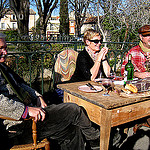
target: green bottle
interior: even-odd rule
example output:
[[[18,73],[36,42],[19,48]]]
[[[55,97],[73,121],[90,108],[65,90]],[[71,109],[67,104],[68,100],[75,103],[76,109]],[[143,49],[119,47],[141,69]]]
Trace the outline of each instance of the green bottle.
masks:
[[[131,61],[131,59],[132,55],[130,53],[128,56],[128,62],[125,66],[125,72],[124,73],[126,82],[128,80],[133,80],[134,71],[134,67]]]

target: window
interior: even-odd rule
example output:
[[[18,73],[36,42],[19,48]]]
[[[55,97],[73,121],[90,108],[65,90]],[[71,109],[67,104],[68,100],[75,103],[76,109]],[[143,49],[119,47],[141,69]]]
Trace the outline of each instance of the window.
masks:
[[[12,20],[16,20],[16,16],[14,15],[12,15]]]
[[[5,23],[1,23],[1,29],[5,29]]]
[[[74,21],[71,21],[70,26],[74,26]]]
[[[71,33],[74,33],[74,28],[72,26],[70,29]]]
[[[57,18],[56,17],[52,17],[51,20],[57,20]]]
[[[52,24],[50,24],[50,30],[54,30],[54,25]]]
[[[19,19],[22,20],[23,20],[23,14],[19,14]]]
[[[12,23],[12,28],[15,29],[16,29],[16,23]]]

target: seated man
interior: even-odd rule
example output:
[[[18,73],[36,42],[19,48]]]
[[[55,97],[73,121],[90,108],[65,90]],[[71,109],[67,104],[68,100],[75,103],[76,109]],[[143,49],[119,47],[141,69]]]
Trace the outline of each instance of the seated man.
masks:
[[[132,56],[132,63],[134,66],[134,76],[139,78],[143,78],[150,77],[150,72],[148,72],[148,67],[147,69],[146,64],[147,60],[149,64],[150,58],[149,60],[150,56],[150,25],[145,25],[140,28],[139,27],[138,34],[139,32],[140,41],[139,45],[136,46],[130,49],[126,56],[121,68],[121,73],[123,76],[124,72],[126,63],[127,65],[128,59],[128,55],[131,54]]]
[[[56,105],[55,104],[47,106],[43,99],[41,94],[36,91],[28,86],[22,79],[5,64],[5,57],[7,54],[7,49],[6,51],[7,46],[5,40],[5,36],[2,34],[0,34],[0,115],[8,116],[15,119],[20,121],[12,121],[4,120],[3,123],[8,131],[9,129],[17,131],[19,135],[19,141],[24,142],[28,139],[32,136],[27,134],[26,133],[27,129],[25,128],[29,128],[31,122],[22,120],[29,117],[34,117],[37,123],[38,137],[38,141],[46,137],[53,139],[58,140],[62,150],[85,150],[85,140],[87,141],[99,139],[100,134],[99,130],[95,130],[91,125],[91,122],[83,109],[77,105],[72,103],[63,103]],[[26,138],[24,138],[25,133],[26,134]],[[0,143],[1,146],[4,143]]]
[[[132,63],[134,67],[134,77],[140,78],[143,79],[149,77],[150,77],[150,73],[149,70],[150,68],[146,68],[149,66],[146,66],[148,61],[148,65],[150,62],[149,63],[150,59],[150,25],[145,25],[138,29],[138,31],[140,39],[139,45],[136,46],[130,49],[127,54],[121,68],[121,74],[124,75],[125,65],[127,64],[128,60],[128,55],[131,54],[132,56]],[[150,125],[150,118],[148,118],[146,123],[143,125],[148,126]],[[136,129],[137,131],[137,126]],[[139,124],[138,126],[140,126]]]

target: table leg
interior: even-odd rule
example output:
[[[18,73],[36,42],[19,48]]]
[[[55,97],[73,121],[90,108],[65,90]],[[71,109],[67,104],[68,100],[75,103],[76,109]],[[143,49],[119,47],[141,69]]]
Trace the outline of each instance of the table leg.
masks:
[[[109,142],[111,129],[111,110],[108,110],[102,109],[102,113],[100,117],[101,117],[100,133],[100,150],[108,150],[109,146]]]

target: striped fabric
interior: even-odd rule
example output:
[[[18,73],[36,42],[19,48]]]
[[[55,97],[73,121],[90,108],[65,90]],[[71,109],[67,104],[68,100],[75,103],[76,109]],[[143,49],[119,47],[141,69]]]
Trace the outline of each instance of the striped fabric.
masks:
[[[76,65],[76,61],[78,54],[79,53],[75,51],[70,49],[66,49],[68,50],[65,50],[61,52],[57,55],[57,59],[55,63],[55,83],[62,82],[70,80],[70,79],[73,74],[75,70]]]

